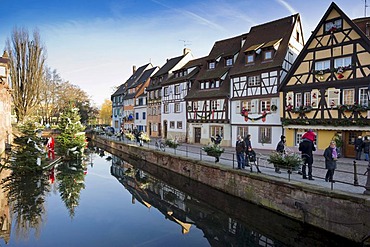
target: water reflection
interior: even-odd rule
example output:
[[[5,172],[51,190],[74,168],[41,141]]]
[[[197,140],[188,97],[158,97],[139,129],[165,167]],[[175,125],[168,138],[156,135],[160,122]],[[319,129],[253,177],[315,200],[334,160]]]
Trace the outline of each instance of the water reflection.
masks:
[[[179,225],[182,233],[186,234],[194,227],[201,229],[211,246],[333,246],[354,245],[356,244],[345,239],[289,219],[234,197],[225,194],[212,188],[146,162],[142,160],[136,160],[124,157],[127,162],[117,156],[113,156],[111,169],[111,173],[132,195],[132,203],[139,202],[146,207],[155,207],[168,219]],[[123,157],[121,153],[116,154]]]
[[[84,176],[86,173],[86,166],[87,160],[81,159],[77,161],[71,162],[58,163],[47,169],[33,169],[27,168],[27,162],[34,162],[33,160],[27,161],[27,155],[24,159],[20,159],[21,155],[17,155],[16,162],[5,161],[5,165],[11,163],[11,166],[3,165],[0,168],[0,176],[1,180],[0,185],[0,204],[1,208],[0,215],[0,237],[4,239],[5,243],[9,242],[11,228],[11,224],[14,224],[16,239],[28,240],[33,231],[37,239],[45,221],[46,214],[45,205],[46,199],[51,192],[58,192],[68,211],[71,218],[75,215],[75,209],[79,204],[80,194],[81,190],[85,188],[84,183]],[[19,162],[20,165],[15,164]]]

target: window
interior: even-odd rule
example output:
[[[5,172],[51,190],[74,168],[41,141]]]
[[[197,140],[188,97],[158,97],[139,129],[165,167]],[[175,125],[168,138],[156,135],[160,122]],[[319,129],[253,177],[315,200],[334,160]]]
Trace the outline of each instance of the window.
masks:
[[[259,143],[264,143],[271,144],[271,131],[272,131],[271,127],[259,127]]]
[[[338,106],[339,102],[340,91],[337,89],[336,89],[331,88],[327,90],[328,94],[328,100],[327,105],[330,107],[334,107]]]
[[[178,95],[180,94],[180,85],[175,85],[175,94]]]
[[[210,126],[210,137],[212,136],[216,136],[218,133],[222,138],[223,134],[223,127],[221,126]]]
[[[343,57],[341,58],[336,58],[334,61],[334,68],[344,67],[351,66],[351,59],[352,61],[351,57]]]
[[[135,119],[138,120],[139,118],[139,113],[137,113],[139,112],[135,113]]]
[[[211,62],[209,62],[208,65],[208,69],[215,69],[215,66],[217,64],[213,61]]]
[[[302,141],[302,137],[307,131],[302,129],[298,129],[297,131],[296,129],[295,136],[295,145],[298,146],[299,146],[300,142]],[[314,132],[315,133],[315,137],[314,144],[316,145],[317,138],[317,134],[318,133]]]
[[[296,38],[297,42],[300,42],[300,34],[297,30],[296,34]]]
[[[237,135],[235,136],[241,135],[239,136],[243,137],[243,139],[247,136],[248,132],[248,127],[244,126],[238,126],[237,129]]]
[[[304,95],[304,105],[307,106],[311,106],[311,92],[305,92]]]
[[[233,64],[233,59],[231,58],[227,58],[226,61],[226,66],[232,66]]]
[[[169,87],[164,87],[164,96],[168,96],[169,94]]]
[[[302,106],[302,94],[300,93],[296,93],[295,96],[295,107],[299,107]]]
[[[268,111],[270,111],[270,106],[271,104],[270,99],[261,99],[260,102],[261,112]]]
[[[344,89],[343,92],[343,104],[348,105],[353,105],[354,103],[354,89]]]
[[[335,19],[337,20],[330,21],[325,23],[325,32],[329,32],[336,31],[340,29],[342,29],[342,19]]]
[[[165,104],[164,105],[164,113],[169,113],[169,104],[167,103]]]
[[[264,54],[264,60],[271,60],[272,58],[272,51],[265,51]]]
[[[143,112],[142,115],[142,119],[145,120],[146,118],[146,112]]]
[[[251,111],[251,100],[247,100],[245,101],[241,101],[241,110],[246,109],[244,110]]]
[[[152,110],[152,115],[156,115],[157,114],[156,111],[156,107],[153,107]]]
[[[370,89],[366,88],[360,88],[359,91],[359,104],[362,106],[368,106],[369,98],[369,94],[368,90]]]
[[[248,78],[248,86],[252,87],[255,86],[260,86],[260,76],[251,76],[249,77]]]
[[[180,112],[180,105],[181,107],[180,103],[175,103],[175,112],[178,113]]]
[[[182,121],[177,121],[177,129],[182,129]]]
[[[246,59],[246,63],[253,63],[254,61],[254,54],[250,54],[248,55],[247,55]]]
[[[170,129],[174,129],[175,127],[175,122],[174,121],[170,121]]]
[[[315,70],[323,70],[330,69],[330,60],[324,60],[322,61],[316,61],[315,64]]]

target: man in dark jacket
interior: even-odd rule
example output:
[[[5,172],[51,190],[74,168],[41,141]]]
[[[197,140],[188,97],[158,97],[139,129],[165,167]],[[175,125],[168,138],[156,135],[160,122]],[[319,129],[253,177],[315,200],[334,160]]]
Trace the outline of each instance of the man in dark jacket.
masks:
[[[245,143],[240,135],[239,134],[236,144],[236,155],[237,157],[238,169],[244,169],[245,167],[245,161],[244,156],[245,150],[246,148]]]
[[[355,144],[356,160],[361,160],[361,156],[363,145],[363,143],[362,136],[358,136],[358,137],[355,141],[354,146]]]
[[[283,135],[281,135],[280,141],[278,143],[276,148],[276,152],[277,152],[282,155],[286,154],[285,153],[285,147],[286,137]],[[275,172],[277,173],[281,173],[280,170],[281,169],[277,166],[275,166]]]
[[[252,152],[251,136],[249,133],[245,138],[244,140],[246,148],[245,151],[245,166],[249,167],[250,166],[249,163],[249,153]]]
[[[314,180],[312,176],[313,155],[313,151],[316,151],[316,149],[313,142],[315,140],[311,137],[314,137],[314,135],[305,135],[304,134],[303,139],[299,145],[299,151],[301,151],[301,156],[303,160],[302,173],[303,179],[307,179],[306,170],[306,165],[308,168],[308,179],[310,180]]]

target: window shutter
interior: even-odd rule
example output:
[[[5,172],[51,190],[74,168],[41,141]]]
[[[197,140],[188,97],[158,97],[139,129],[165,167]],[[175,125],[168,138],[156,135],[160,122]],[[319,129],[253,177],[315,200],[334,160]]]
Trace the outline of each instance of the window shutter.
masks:
[[[276,112],[278,104],[278,99],[276,98],[272,98],[271,101],[271,106],[270,107],[271,111]],[[273,107],[274,104],[276,107]]]
[[[257,99],[253,99],[251,102],[251,113],[258,113],[258,108],[259,100]]]

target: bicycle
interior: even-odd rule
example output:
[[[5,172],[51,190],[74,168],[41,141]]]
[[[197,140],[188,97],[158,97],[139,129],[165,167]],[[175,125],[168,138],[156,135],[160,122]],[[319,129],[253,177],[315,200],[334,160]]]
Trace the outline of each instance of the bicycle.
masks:
[[[156,150],[160,150],[164,152],[165,152],[165,146],[166,146],[164,142],[163,143],[162,139],[157,139],[159,140],[156,140],[155,144]]]

